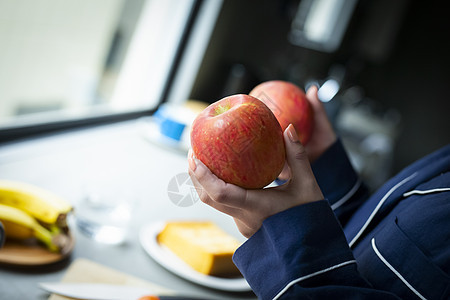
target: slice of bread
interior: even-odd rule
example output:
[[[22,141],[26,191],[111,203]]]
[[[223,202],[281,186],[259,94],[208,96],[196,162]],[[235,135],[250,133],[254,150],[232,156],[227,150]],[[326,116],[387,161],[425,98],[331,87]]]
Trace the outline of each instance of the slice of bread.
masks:
[[[158,242],[165,246],[195,270],[201,273],[212,276],[229,277],[239,275],[239,271],[232,261],[232,256],[234,252],[240,244],[238,240],[228,234],[212,222],[206,221],[181,221],[177,222],[168,222],[165,227],[158,235]]]

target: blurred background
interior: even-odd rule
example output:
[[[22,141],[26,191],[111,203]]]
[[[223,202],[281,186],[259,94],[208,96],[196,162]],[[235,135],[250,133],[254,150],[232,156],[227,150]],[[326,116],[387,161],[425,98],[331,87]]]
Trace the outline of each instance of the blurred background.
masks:
[[[227,95],[248,92],[261,82],[274,79],[291,81],[306,90],[312,85],[319,85],[319,95],[357,170],[371,189],[375,189],[389,177],[407,165],[450,142],[450,42],[450,21],[444,0],[223,0],[0,0],[0,178],[29,183],[48,190],[68,200],[76,208],[70,226],[76,242],[72,257],[61,264],[48,264],[42,269],[0,268],[0,299],[42,299],[47,296],[36,287],[39,282],[59,281],[70,271],[66,266],[76,258],[88,259],[180,292],[210,299],[253,299],[255,295],[230,293],[200,286],[167,271],[141,249],[141,230],[149,223],[178,219],[211,220],[233,236],[241,237],[232,219],[197,200],[193,186],[186,180],[187,154],[190,122],[199,110]],[[95,280],[88,273],[83,271],[82,280]],[[14,247],[14,257],[23,258]],[[27,263],[33,257],[24,251]]]
[[[439,1],[434,1],[383,0],[335,1],[276,1],[264,0],[260,1],[225,1],[192,92],[192,97],[204,100],[216,99],[230,93],[247,92],[259,81],[274,79],[289,80],[305,88],[313,82],[323,85],[322,97],[330,114],[348,149],[352,151],[353,162],[367,177],[373,187],[378,186],[386,177],[426,154],[450,142],[450,74],[450,45],[447,41],[450,31],[450,19]]]
[[[140,115],[150,115],[164,102],[181,103],[189,99],[211,103],[226,95],[249,92],[256,84],[266,80],[279,79],[291,81],[306,90],[313,83],[320,87],[319,94],[357,169],[374,189],[392,174],[415,160],[450,142],[450,74],[450,45],[447,41],[450,31],[450,22],[443,2],[403,0],[223,0],[186,1],[166,0],[0,0],[0,132],[17,132],[17,138],[39,125],[64,123],[65,121],[136,112]],[[209,22],[201,21],[209,11]],[[192,66],[187,73],[183,71],[190,62]]]

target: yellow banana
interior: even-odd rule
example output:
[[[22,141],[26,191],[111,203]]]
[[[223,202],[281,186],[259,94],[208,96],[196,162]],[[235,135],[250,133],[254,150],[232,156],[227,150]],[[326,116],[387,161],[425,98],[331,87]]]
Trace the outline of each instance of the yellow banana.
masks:
[[[12,221],[1,218],[1,222],[3,223],[4,228],[6,228],[5,233],[7,238],[10,239],[24,240],[29,238],[33,238],[34,236],[34,231],[32,228],[24,226],[23,224],[16,223]],[[1,206],[0,209],[1,211]]]
[[[7,238],[23,240],[33,237],[45,244],[48,249],[55,252],[60,250],[64,245],[66,239],[59,234],[53,234],[47,229],[40,224],[31,216],[25,212],[12,206],[0,204],[0,222],[3,224],[5,232]]]
[[[67,214],[73,209],[70,203],[54,194],[46,190],[33,185],[15,181],[5,180],[0,180],[0,204],[8,205],[23,210],[41,222],[49,224],[56,224],[60,227],[67,227],[66,218]]]

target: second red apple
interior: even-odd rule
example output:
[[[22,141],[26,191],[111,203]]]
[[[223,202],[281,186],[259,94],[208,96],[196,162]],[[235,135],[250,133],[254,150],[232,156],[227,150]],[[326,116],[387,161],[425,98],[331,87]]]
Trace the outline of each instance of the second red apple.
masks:
[[[266,104],[273,112],[284,131],[291,122],[298,133],[299,138],[303,145],[307,144],[311,136],[313,129],[313,122],[314,116],[312,108],[303,90],[296,85],[286,81],[275,80],[264,82],[256,86],[250,93],[250,95],[257,98]]]

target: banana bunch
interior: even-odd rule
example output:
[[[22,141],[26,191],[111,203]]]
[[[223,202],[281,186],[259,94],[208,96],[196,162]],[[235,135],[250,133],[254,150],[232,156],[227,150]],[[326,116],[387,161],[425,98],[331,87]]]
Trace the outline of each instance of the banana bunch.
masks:
[[[35,238],[46,246],[50,250],[56,252],[61,251],[68,241],[68,235],[67,216],[72,210],[72,206],[65,200],[45,190],[35,186],[15,181],[0,180],[0,221],[3,225],[7,239],[25,240],[31,238]]]

